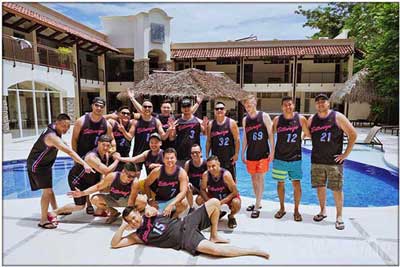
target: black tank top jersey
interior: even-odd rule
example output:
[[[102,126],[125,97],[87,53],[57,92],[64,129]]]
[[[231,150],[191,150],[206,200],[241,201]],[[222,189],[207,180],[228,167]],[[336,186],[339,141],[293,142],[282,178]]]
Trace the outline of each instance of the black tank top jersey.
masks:
[[[158,114],[157,117],[160,121],[162,125],[163,130],[166,132],[169,127],[168,122],[169,118],[173,118],[171,119],[175,120],[175,118],[173,115],[167,116],[163,116],[165,115]],[[162,146],[160,147],[164,150],[171,147],[172,148],[176,147],[175,146],[175,140],[171,141],[170,141],[168,137],[167,139],[162,141]]]
[[[149,169],[150,164],[155,163],[163,164],[163,151],[161,148],[160,151],[155,155],[152,154],[151,149],[148,153],[145,159],[145,162],[144,162],[146,170],[147,175],[149,175],[151,171],[151,169]]]
[[[156,119],[155,117],[151,117],[150,121],[146,121],[141,118],[137,121],[135,132],[135,136],[133,152],[133,156],[139,155],[140,154],[149,149],[149,138],[152,133],[157,132],[156,125]]]
[[[193,160],[190,160],[189,162],[189,166],[188,173],[189,181],[193,186],[199,190],[200,190],[201,181],[203,173],[206,171],[207,171],[207,164],[206,160],[202,160],[201,166],[197,167],[193,164]]]
[[[49,124],[47,128],[40,136],[33,146],[31,150],[27,159],[27,166],[29,170],[35,173],[42,171],[48,171],[53,165],[56,159],[58,151],[57,147],[50,147],[45,144],[44,140],[47,135],[51,133],[55,133],[58,137],[62,137],[55,130],[55,124]]]
[[[116,151],[120,153],[122,157],[128,157],[131,145],[131,142],[127,139],[125,137],[122,132],[119,131],[117,125],[117,123],[114,123],[112,130],[116,144]],[[128,121],[130,122],[126,125],[124,127],[127,132],[129,132],[129,130],[132,124],[131,125],[131,121]]]
[[[75,163],[73,167],[71,169],[69,173],[69,177],[72,177],[72,184],[76,186],[81,185],[79,184],[93,185],[97,183],[101,180],[101,173],[97,172],[93,173],[85,173],[85,170],[83,166],[77,163]],[[99,159],[100,159],[102,163],[108,166],[108,160],[104,157],[103,159],[100,155],[97,149],[98,148],[96,148],[87,153],[84,158],[90,153],[92,153],[96,154]]]
[[[222,168],[220,168],[220,173],[218,177],[213,177],[210,172],[208,172],[208,176],[207,187],[208,195],[212,198],[216,198],[220,200],[224,199],[227,196],[231,193],[227,185],[225,184],[223,176],[226,170]]]
[[[121,172],[117,172],[113,181],[110,187],[110,196],[116,200],[118,200],[121,198],[128,198],[130,194],[131,191],[132,181],[126,184],[121,181]]]
[[[230,119],[226,118],[224,123],[220,126],[215,119],[212,122],[210,137],[211,135],[211,149],[212,155],[216,155],[219,159],[220,162],[230,162],[231,157],[235,154],[235,144],[234,140],[233,135],[230,128]]]
[[[158,247],[163,248],[172,248],[178,250],[181,248],[181,241],[183,237],[182,232],[182,228],[183,222],[178,219],[173,219],[165,216],[159,215],[149,218],[143,215],[142,217],[143,219],[141,226],[136,230],[136,234],[146,245]]]
[[[84,118],[84,121],[79,134],[77,145],[77,151],[78,155],[82,157],[86,155],[90,151],[96,147],[97,145],[98,138],[102,135],[107,133],[107,122],[103,117],[97,122],[93,122],[90,117],[90,113],[87,113]]]
[[[323,164],[336,165],[335,158],[334,156],[342,154],[343,144],[343,131],[337,126],[336,121],[336,112],[332,110],[326,118],[320,118],[317,113],[313,116],[311,124],[312,150],[311,161],[312,163]]]
[[[178,160],[190,160],[190,151],[193,144],[200,144],[200,136],[201,128],[200,123],[194,115],[190,120],[185,120],[182,118],[178,119],[178,124],[176,128],[176,147],[178,156]]]
[[[295,113],[293,119],[285,119],[283,114],[280,115],[278,119],[277,130],[277,140],[275,150],[275,158],[279,160],[286,161],[294,161],[301,160],[302,156],[301,147],[301,136],[302,130],[299,113]]]
[[[155,181],[156,187],[155,185],[156,200],[166,201],[171,199],[175,197],[180,191],[179,174],[181,167],[177,166],[175,167],[175,171],[170,175],[166,173],[164,164],[162,165],[160,169],[160,174],[159,178]]]
[[[245,130],[246,134],[247,144],[246,159],[248,160],[255,161],[269,157],[268,133],[268,132],[263,120],[263,112],[259,111],[254,119],[247,115],[245,120],[246,124]]]

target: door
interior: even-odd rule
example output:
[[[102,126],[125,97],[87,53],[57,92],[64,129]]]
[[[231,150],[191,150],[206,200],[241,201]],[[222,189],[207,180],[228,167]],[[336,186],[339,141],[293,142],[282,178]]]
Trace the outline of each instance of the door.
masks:
[[[298,63],[297,66],[297,83],[301,83],[302,79],[302,63]]]
[[[253,83],[253,64],[244,64],[244,83]]]

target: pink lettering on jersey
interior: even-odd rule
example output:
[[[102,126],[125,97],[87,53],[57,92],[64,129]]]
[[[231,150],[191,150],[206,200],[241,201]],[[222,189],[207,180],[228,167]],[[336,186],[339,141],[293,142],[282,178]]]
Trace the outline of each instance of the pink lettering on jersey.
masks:
[[[199,123],[188,123],[190,124],[179,125],[178,128],[179,131],[189,128],[190,129],[194,128]]]
[[[136,130],[138,134],[145,132],[150,132],[156,129],[154,128],[156,127],[151,127],[147,128],[137,128],[137,130]]]
[[[209,191],[214,192],[222,192],[225,188],[225,186],[217,187],[213,187],[209,186],[208,189]]]
[[[161,187],[173,186],[173,187],[177,185],[178,183],[178,181],[171,181],[167,182],[163,181],[158,181],[158,184],[157,185]]]
[[[87,134],[101,134],[105,132],[105,130],[103,129],[95,130],[87,128],[83,130],[82,134],[86,135]]]
[[[117,194],[123,195],[125,197],[130,194],[129,190],[128,192],[119,190],[119,189],[112,187],[111,186],[110,192]]]
[[[277,133],[286,132],[292,132],[292,133],[298,129],[299,128],[298,124],[297,126],[282,127],[278,127],[277,129]]]
[[[222,135],[223,136],[227,135],[229,132],[228,130],[225,130],[221,131],[217,131],[211,132],[211,137],[220,136]]]
[[[250,126],[246,126],[245,129],[246,133],[250,131],[254,130],[258,131],[262,126],[261,124],[256,124],[258,125]]]
[[[332,125],[327,125],[323,126],[316,126],[311,128],[311,133],[317,132],[320,131],[326,131],[331,128],[332,128]]]

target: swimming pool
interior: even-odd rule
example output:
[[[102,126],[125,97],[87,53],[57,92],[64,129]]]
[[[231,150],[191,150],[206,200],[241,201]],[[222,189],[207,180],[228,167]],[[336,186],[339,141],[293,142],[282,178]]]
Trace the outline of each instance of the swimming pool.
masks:
[[[394,205],[398,205],[398,175],[387,170],[352,161],[345,161],[344,200],[344,206],[351,207],[389,206]],[[31,191],[27,173],[25,160],[3,162],[3,199],[29,198],[41,196],[41,191]],[[56,195],[66,194],[69,190],[67,179],[68,173],[73,164],[72,158],[58,158],[53,168],[53,188]],[[303,148],[303,161],[302,197],[301,204],[318,204],[316,190],[311,188],[310,180],[310,151]],[[254,197],[251,180],[244,164],[239,160],[237,164],[238,184],[239,191],[242,196]],[[271,171],[267,173],[265,180],[265,189],[263,198],[268,200],[279,201],[276,190],[276,182],[271,178]],[[285,201],[293,204],[292,184],[287,180]],[[327,206],[334,206],[332,192],[328,190]]]

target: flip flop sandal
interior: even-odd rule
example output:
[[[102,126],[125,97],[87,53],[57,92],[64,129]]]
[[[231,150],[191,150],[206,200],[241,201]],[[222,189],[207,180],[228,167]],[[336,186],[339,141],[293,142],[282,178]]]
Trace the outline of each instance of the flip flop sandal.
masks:
[[[229,219],[228,217],[228,227],[232,229],[237,227],[237,223],[235,218],[234,217],[230,217]]]
[[[38,227],[40,227],[44,229],[54,229],[58,227],[53,223],[51,222],[47,222],[43,224],[40,224],[39,222]]]
[[[251,214],[251,218],[258,218],[260,214],[260,211],[258,210],[253,210]]]
[[[56,225],[58,225],[59,221],[58,223],[57,216],[53,216],[49,213],[48,212],[47,217],[48,221],[53,224]]]
[[[253,204],[249,206],[248,206],[246,210],[247,211],[253,211],[255,207],[255,205]],[[260,205],[259,209],[263,208],[261,206]]]
[[[301,214],[294,214],[294,221],[300,222],[301,220],[302,222],[302,218]]]
[[[88,206],[86,209],[86,213],[90,215],[93,215],[94,214],[94,210],[93,206]]]
[[[67,216],[65,215],[70,215],[73,213],[71,212],[61,212],[63,213],[59,213],[58,215],[62,215]]]
[[[274,217],[277,219],[281,219],[286,213],[285,211],[281,212],[283,211],[279,211],[275,213]]]
[[[336,229],[339,230],[344,230],[345,227],[344,222],[336,221],[335,226]]]
[[[326,217],[327,219],[327,216],[322,214],[318,214],[314,216],[313,219],[314,221],[319,222],[325,219]]]
[[[114,215],[109,217],[106,221],[107,224],[111,224],[116,221],[121,214],[119,211],[118,213]]]
[[[93,216],[96,217],[109,217],[109,215],[104,209],[103,212],[100,214],[93,213]]]

